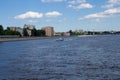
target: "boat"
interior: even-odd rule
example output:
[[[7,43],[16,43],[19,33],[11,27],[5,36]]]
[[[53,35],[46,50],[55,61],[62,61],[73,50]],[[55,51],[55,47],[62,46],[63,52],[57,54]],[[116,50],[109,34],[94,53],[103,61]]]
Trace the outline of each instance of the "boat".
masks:
[[[56,39],[56,41],[64,41],[64,39],[62,38],[58,38],[60,39]]]

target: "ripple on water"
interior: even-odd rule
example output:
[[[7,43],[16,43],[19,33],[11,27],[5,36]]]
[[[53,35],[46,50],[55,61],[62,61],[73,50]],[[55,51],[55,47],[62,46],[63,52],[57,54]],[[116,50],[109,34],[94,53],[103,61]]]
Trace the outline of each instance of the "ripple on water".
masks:
[[[103,36],[83,37],[75,37],[65,38],[65,41],[55,41],[54,39],[36,40],[25,41],[9,42],[5,42],[1,44],[0,45],[0,79],[7,80],[119,80],[120,78],[120,45],[119,41],[120,39],[120,35],[115,35],[117,36]]]

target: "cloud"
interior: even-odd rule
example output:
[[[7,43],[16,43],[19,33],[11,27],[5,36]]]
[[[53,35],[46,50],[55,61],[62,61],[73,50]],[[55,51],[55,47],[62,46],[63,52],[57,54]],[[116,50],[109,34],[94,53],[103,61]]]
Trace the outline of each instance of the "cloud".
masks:
[[[69,1],[68,4],[69,4],[68,7],[74,9],[80,10],[80,9],[93,8],[93,5],[92,5],[86,2],[88,1],[85,0],[71,0],[73,1]]]
[[[48,12],[44,14],[42,13],[30,11],[27,12],[19,15],[18,15],[13,18],[18,19],[38,19],[44,17],[42,16],[51,17],[57,17],[62,15],[63,14],[57,11]],[[32,21],[31,21],[29,22],[34,22]]]
[[[42,18],[43,16],[43,14],[38,12],[35,12],[29,11],[23,14],[18,15],[13,18],[18,19],[22,19],[35,18]]]
[[[74,0],[67,2],[70,4],[75,4],[82,3],[86,2],[86,0]]]
[[[48,12],[44,15],[47,17],[57,17],[62,15],[63,14],[57,11],[51,11],[53,12]]]
[[[66,0],[41,0],[41,2],[61,2]]]
[[[120,8],[112,8],[112,9],[109,9],[103,12],[95,13],[95,14],[89,14],[89,15],[84,16],[84,18],[82,18],[82,19],[101,19],[101,18],[107,18],[107,17],[120,16]],[[81,18],[80,19],[81,19]]]
[[[72,5],[68,5],[68,7],[75,9],[83,9],[88,8],[92,8],[94,7],[90,4],[88,3],[84,3],[82,4],[81,4],[77,6]]]
[[[120,0],[108,0],[107,3],[108,4],[103,5],[102,8],[112,8],[117,6],[120,5]]]
[[[108,0],[108,3],[113,4],[120,4],[120,0]]]

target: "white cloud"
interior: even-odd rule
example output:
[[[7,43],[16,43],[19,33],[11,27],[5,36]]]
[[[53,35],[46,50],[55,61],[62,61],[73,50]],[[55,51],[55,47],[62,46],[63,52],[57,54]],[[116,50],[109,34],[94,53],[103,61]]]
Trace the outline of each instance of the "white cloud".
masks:
[[[108,0],[107,3],[108,4],[103,5],[102,8],[112,8],[116,6],[120,5],[120,0]]]
[[[40,0],[43,2],[61,2],[66,0]]]
[[[74,0],[67,2],[70,4],[75,4],[82,3],[86,2],[86,0]]]
[[[102,18],[106,17],[102,12],[101,13],[97,13],[88,15],[83,18],[87,19],[98,18]]]
[[[120,0],[108,0],[108,3],[113,4],[120,4]]]
[[[90,14],[90,15],[87,15],[83,18],[82,19],[101,19],[101,18],[113,17],[113,16],[120,16],[120,8],[112,8],[112,9],[109,9],[103,12],[99,12],[100,13]],[[80,19],[81,19],[81,18]]]
[[[54,12],[48,12],[44,15],[47,17],[57,17],[62,15],[63,14],[57,11],[52,11]]]
[[[68,4],[69,4],[68,7],[70,8],[77,9],[77,10],[89,8],[93,8],[93,5],[92,5],[86,2],[88,1],[84,0],[71,0],[73,1],[69,1]]]
[[[29,11],[30,12],[27,12],[23,14],[18,15],[13,18],[17,19],[21,19],[34,18],[42,18],[43,16],[43,14],[42,13]]]
[[[103,5],[102,8],[113,8],[114,5],[112,4],[105,4],[107,5]]]
[[[72,8],[76,9],[80,9],[89,8],[93,8],[93,6],[91,4],[87,3],[83,4],[81,4],[75,7]]]
[[[13,18],[18,19],[38,19],[44,17],[42,16],[51,17],[57,17],[62,15],[63,14],[57,11],[48,12],[44,14],[42,13],[29,11],[28,12],[18,15]],[[37,21],[29,20],[29,22],[35,22]]]
[[[68,5],[69,8],[78,9],[76,10],[88,8],[93,8],[93,5],[92,5],[88,3],[85,3],[81,4],[77,6],[71,5],[72,4]]]

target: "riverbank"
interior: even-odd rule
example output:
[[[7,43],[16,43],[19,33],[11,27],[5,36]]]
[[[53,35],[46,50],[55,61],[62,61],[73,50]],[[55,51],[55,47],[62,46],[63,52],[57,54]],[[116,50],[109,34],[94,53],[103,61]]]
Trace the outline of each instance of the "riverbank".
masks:
[[[0,42],[4,42],[13,41],[17,41],[30,40],[34,40],[41,39],[45,39],[49,37],[20,37],[18,38],[0,38]]]
[[[23,37],[11,38],[0,38],[0,42],[6,42],[15,41],[19,41],[30,40],[34,40],[43,39],[47,39],[52,38],[50,39],[56,38],[60,38],[60,36],[58,37]],[[62,36],[62,38],[69,37],[67,36]]]
[[[92,36],[98,36],[98,35],[79,35],[79,36],[56,36],[56,37],[16,37],[16,38],[0,38],[0,42],[9,42],[10,41],[38,40],[38,39],[49,39],[49,38],[52,38],[53,39],[53,38],[56,38],[57,39],[57,38],[67,38],[67,37],[92,37]],[[102,36],[104,36],[102,35]],[[99,35],[100,36],[100,35]],[[107,36],[108,36],[108,35]]]

